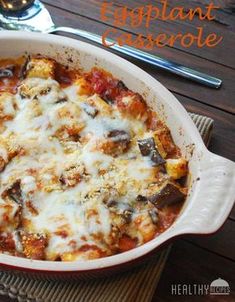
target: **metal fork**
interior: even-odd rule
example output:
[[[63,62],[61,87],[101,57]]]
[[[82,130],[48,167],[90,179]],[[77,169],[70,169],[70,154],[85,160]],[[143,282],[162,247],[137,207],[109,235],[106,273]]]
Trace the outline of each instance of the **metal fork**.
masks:
[[[2,0],[0,2],[0,25],[3,29],[12,30],[22,30],[34,32],[48,33],[64,32],[76,35],[99,44],[102,44],[102,37],[93,33],[79,29],[76,29],[68,27],[59,27],[55,25],[48,11],[42,3],[38,0],[20,0],[16,1]],[[222,85],[222,80],[171,61],[128,46],[120,46],[116,44],[110,47],[119,52],[165,70],[183,77],[213,88],[218,88]],[[1,4],[5,2],[18,3],[27,3],[28,7],[24,10],[21,6],[19,11],[11,4],[11,11],[6,11],[6,7],[4,8]],[[105,40],[110,44],[114,43],[114,41],[110,39]]]

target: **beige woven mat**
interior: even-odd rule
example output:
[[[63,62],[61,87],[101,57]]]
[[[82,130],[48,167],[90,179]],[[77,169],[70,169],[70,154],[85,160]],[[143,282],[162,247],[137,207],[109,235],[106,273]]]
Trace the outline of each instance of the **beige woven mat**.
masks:
[[[104,279],[99,279],[87,281],[48,281],[28,279],[24,277],[8,273],[2,272],[0,267],[0,294],[9,296],[12,298],[17,298],[19,302],[107,302],[147,302],[151,301],[170,251],[170,246],[163,251],[156,253],[156,256],[150,258],[148,262],[143,266],[131,270],[131,271]],[[198,128],[201,135],[207,145],[210,139],[213,126],[213,120],[204,116],[193,114],[189,114]]]

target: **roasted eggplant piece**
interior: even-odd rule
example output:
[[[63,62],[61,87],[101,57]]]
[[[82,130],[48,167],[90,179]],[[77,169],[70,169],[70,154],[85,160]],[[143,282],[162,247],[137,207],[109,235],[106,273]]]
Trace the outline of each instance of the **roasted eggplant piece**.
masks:
[[[155,131],[155,135],[160,142],[162,146],[164,151],[167,155],[167,158],[177,158],[180,153],[179,148],[175,145],[170,132],[168,128],[166,126],[162,125],[162,127],[160,127]]]
[[[175,180],[179,179],[187,175],[188,171],[188,165],[187,161],[183,158],[180,158],[176,159],[167,159],[166,162],[166,170],[168,175]]]
[[[93,106],[92,106],[88,104],[84,103],[82,106],[83,110],[90,116],[93,118],[95,118],[99,111],[98,110],[98,109]]]
[[[20,79],[22,80],[26,78],[27,72],[27,66],[30,60],[30,56],[28,56],[25,60],[24,64],[23,64],[21,69],[20,72]]]
[[[124,210],[122,215],[121,215],[123,219],[124,219],[126,223],[130,223],[132,220],[133,209],[130,207],[128,208],[125,210]]]
[[[147,202],[148,201],[147,197],[142,195],[139,195],[136,197],[136,201],[141,202]]]
[[[108,131],[107,137],[111,139],[113,142],[117,142],[128,143],[130,142],[130,137],[128,133],[122,130],[113,130],[109,132]]]
[[[23,201],[22,193],[21,188],[21,182],[20,180],[16,180],[11,186],[11,187],[2,192],[2,195],[1,195],[3,199],[7,198],[7,197],[15,201],[17,204],[22,205]]]
[[[106,204],[108,208],[109,207],[113,207],[117,206],[117,202],[115,200],[111,199],[112,200],[108,200]]]
[[[16,65],[12,65],[2,68],[0,68],[0,78],[12,78],[14,76],[15,66]]]
[[[56,104],[60,104],[68,102],[68,99],[65,97],[61,97],[63,98],[59,98],[55,103]]]
[[[110,130],[106,135],[106,139],[100,148],[106,154],[113,155],[111,156],[116,156],[121,154],[125,152],[129,148],[130,140],[130,135],[126,132],[122,130]]]
[[[160,154],[157,149],[156,146],[154,139],[155,138],[146,138],[148,139],[138,140],[138,142],[139,148],[142,155],[150,157],[151,161],[152,161],[154,166],[158,166],[164,164],[165,162],[165,161]]]
[[[180,191],[178,187],[170,183],[167,183],[159,192],[149,197],[148,196],[148,200],[158,208],[160,209],[166,206],[168,206],[184,201],[186,195]]]
[[[114,200],[110,200],[106,205],[109,207],[110,211],[116,213],[116,215],[120,215],[125,222],[126,223],[130,223],[132,220],[132,215],[134,211],[134,209],[128,205],[125,204],[120,202],[118,204],[118,202]]]
[[[159,216],[158,211],[156,208],[154,208],[148,211],[148,212],[153,224],[157,225],[155,224],[157,224],[159,220]]]

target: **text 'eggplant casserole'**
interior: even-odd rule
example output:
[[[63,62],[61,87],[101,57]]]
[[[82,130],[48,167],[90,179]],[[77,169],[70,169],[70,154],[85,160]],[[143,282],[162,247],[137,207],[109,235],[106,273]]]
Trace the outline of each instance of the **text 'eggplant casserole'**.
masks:
[[[148,106],[140,95],[128,89],[124,83],[102,69],[94,68],[87,73],[70,69],[49,58],[37,56],[29,58],[9,59],[0,59],[0,252],[5,254],[39,260],[60,261],[71,261],[104,257],[130,250],[151,240],[168,228],[174,221],[179,213],[187,194],[187,189],[184,181],[188,173],[187,161],[183,158],[179,149],[174,143],[168,128]]]

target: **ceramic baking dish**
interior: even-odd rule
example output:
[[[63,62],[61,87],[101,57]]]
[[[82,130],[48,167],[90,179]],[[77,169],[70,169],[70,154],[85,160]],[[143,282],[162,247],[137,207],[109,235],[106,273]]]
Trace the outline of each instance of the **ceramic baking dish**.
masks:
[[[0,254],[0,269],[17,270],[35,274],[52,274],[59,277],[70,274],[83,277],[103,274],[107,271],[115,271],[121,268],[141,261],[149,254],[170,240],[181,235],[190,234],[208,234],[217,231],[225,221],[233,207],[235,196],[235,163],[211,153],[206,148],[195,125],[185,110],[177,100],[163,85],[139,68],[125,60],[107,51],[79,41],[59,36],[21,32],[11,32],[1,31],[0,36],[0,58],[20,56],[25,53],[34,54],[40,54],[51,57],[61,62],[88,70],[94,66],[100,67],[110,71],[113,75],[121,80],[131,89],[143,95],[149,105],[155,110],[166,123],[170,129],[175,142],[181,148],[182,152],[189,159],[190,179],[190,192],[179,216],[173,225],[158,237],[143,245],[127,252],[104,258],[86,261],[68,262],[56,262],[32,260]]]

